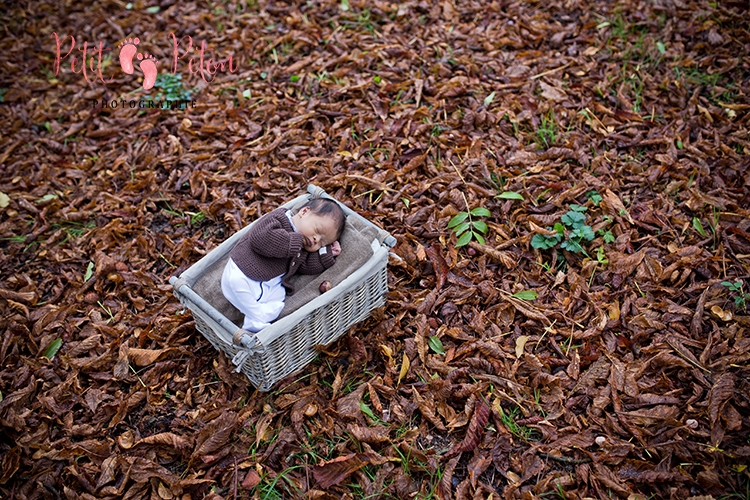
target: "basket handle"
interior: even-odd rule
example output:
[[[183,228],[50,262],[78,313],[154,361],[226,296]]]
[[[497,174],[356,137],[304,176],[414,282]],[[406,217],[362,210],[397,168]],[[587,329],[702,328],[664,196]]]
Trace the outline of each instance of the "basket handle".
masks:
[[[311,194],[313,198],[319,198],[325,196],[326,194],[325,190],[313,184],[309,184],[307,188],[307,192]]]

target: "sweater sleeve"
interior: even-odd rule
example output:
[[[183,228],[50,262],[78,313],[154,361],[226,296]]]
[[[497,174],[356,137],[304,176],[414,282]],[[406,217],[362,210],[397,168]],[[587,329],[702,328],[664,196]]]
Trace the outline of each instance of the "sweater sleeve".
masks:
[[[263,217],[252,227],[248,233],[247,240],[252,250],[257,253],[266,257],[285,258],[295,257],[303,249],[304,238],[301,234],[294,232],[289,232],[283,225],[279,217],[286,217],[285,213],[282,209],[278,209]]]
[[[299,271],[302,274],[320,274],[335,263],[335,259],[332,253],[330,244],[326,248],[326,254],[321,254],[318,252],[305,252],[305,258],[300,262]]]

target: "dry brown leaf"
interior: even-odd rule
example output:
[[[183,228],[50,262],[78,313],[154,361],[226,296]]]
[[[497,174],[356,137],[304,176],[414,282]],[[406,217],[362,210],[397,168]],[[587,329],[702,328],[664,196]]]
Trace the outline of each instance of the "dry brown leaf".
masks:
[[[349,394],[339,399],[337,403],[337,412],[341,417],[364,422],[360,404],[362,398],[367,388],[367,384],[362,384]]]
[[[261,478],[257,471],[251,468],[247,473],[241,484],[243,488],[247,490],[251,490],[257,486],[261,482]]]
[[[146,366],[153,363],[162,358],[167,354],[178,350],[168,348],[155,350],[135,348],[129,348],[127,354],[128,359],[137,366]]]
[[[184,437],[170,432],[165,432],[148,436],[139,440],[134,444],[166,445],[181,450],[188,450],[192,445],[190,441]]]
[[[516,358],[520,358],[522,355],[526,344],[529,339],[528,336],[522,335],[516,339],[515,350]]]
[[[341,456],[323,463],[313,468],[313,475],[315,479],[320,487],[326,489],[339,483],[346,479],[352,473],[368,464],[366,461],[362,460],[358,454],[352,453],[345,456]]]
[[[474,405],[474,412],[465,436],[461,442],[456,444],[446,453],[445,458],[449,458],[465,451],[469,451],[475,448],[479,443],[484,433],[484,429],[491,412],[490,407],[479,397]]]
[[[542,81],[540,81],[540,86],[542,90],[541,96],[545,98],[553,101],[560,102],[567,100],[567,95],[565,91],[560,88],[549,85]]]
[[[230,411],[222,413],[216,418],[207,424],[198,434],[196,440],[198,444],[192,454],[193,458],[203,457],[215,452],[225,445],[228,441],[237,424],[238,417],[237,413]]]
[[[381,426],[367,427],[354,424],[348,424],[347,429],[352,436],[359,441],[372,444],[377,444],[387,442],[389,441],[388,433],[388,429]]]
[[[607,208],[609,215],[614,217],[619,216],[624,216],[630,224],[634,224],[634,222],[621,200],[615,193],[608,188],[604,189],[602,205]]]
[[[402,379],[405,377],[409,370],[411,364],[408,356],[404,352],[402,359],[401,367],[399,372],[399,376],[396,385],[400,385]]]

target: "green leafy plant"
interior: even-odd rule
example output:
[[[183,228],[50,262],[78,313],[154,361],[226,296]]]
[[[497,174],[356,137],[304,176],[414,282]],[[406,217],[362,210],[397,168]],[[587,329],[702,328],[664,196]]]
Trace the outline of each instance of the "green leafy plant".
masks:
[[[577,205],[571,205],[572,210],[563,215],[561,219],[563,223],[570,231],[567,238],[561,242],[561,248],[576,253],[585,253],[581,245],[582,240],[590,241],[594,239],[595,235],[591,227],[587,225],[585,221],[586,217],[584,213],[585,208]]]
[[[607,229],[607,230],[600,229],[598,233],[602,236],[605,243],[613,243],[617,240],[616,239],[611,231],[612,230]]]
[[[588,192],[587,191],[586,195],[592,202],[594,205],[598,207],[603,198],[596,190],[592,190]]]
[[[553,235],[536,234],[532,237],[531,244],[533,248],[543,250],[549,249],[554,247],[563,240],[564,229],[561,223],[556,223],[554,228],[557,232]]]
[[[172,101],[183,100],[190,100],[192,94],[192,90],[184,89],[182,81],[182,75],[179,73],[174,74],[170,73],[159,73],[157,76],[153,87],[158,90],[158,92],[155,97],[156,100],[168,100]]]
[[[299,488],[294,480],[290,475],[290,471],[304,467],[300,465],[295,465],[284,470],[277,474],[265,474],[261,475],[261,479],[258,485],[254,487],[253,491],[258,494],[259,498],[266,500],[280,500],[284,498],[293,498],[299,496]]]
[[[596,258],[598,263],[602,264],[606,264],[609,262],[607,258],[603,247],[601,246],[596,248]]]
[[[518,200],[522,201],[524,200],[523,196],[519,193],[512,191],[505,191],[495,196],[497,198],[509,200]]]
[[[510,408],[507,412],[501,407],[499,407],[500,417],[502,422],[511,434],[525,441],[528,441],[534,437],[535,430],[524,425],[519,425],[516,421],[519,417],[519,409],[516,407]]]
[[[695,216],[692,220],[692,225],[695,230],[703,237],[706,238],[707,234],[699,218]]]
[[[738,280],[734,282],[724,281],[720,283],[724,286],[727,287],[730,292],[734,292],[733,300],[737,309],[741,309],[746,310],[747,306],[747,302],[750,301],[750,293],[745,293],[743,289],[743,281]]]
[[[472,216],[477,217],[487,217],[492,214],[485,208],[481,207],[477,207],[467,212],[463,211],[458,213],[448,222],[448,228],[459,237],[455,245],[457,247],[465,246],[474,238],[482,244],[485,244],[484,236],[487,232],[488,228],[487,224],[483,221],[472,220]]]
[[[545,115],[541,116],[541,123],[539,127],[536,131],[535,141],[541,149],[548,149],[556,143],[558,131],[554,116],[551,110]]]
[[[576,204],[572,204],[569,211],[564,214],[561,218],[561,223],[557,223],[552,227],[546,229],[555,231],[555,235],[535,234],[530,243],[534,249],[549,249],[559,244],[562,249],[570,251],[574,253],[586,253],[581,244],[584,241],[592,241],[595,236],[593,229],[586,222],[586,217],[585,213],[587,208]]]

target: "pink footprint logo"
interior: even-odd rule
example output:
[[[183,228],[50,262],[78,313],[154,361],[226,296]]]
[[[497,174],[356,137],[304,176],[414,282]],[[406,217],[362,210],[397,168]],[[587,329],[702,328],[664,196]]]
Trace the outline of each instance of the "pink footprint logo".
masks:
[[[132,74],[134,71],[133,58],[137,51],[137,46],[141,40],[137,37],[122,42],[118,47],[120,50],[119,59],[122,70],[127,74]]]
[[[158,72],[156,64],[159,62],[152,55],[148,54],[144,55],[138,52],[137,57],[140,62],[139,65],[144,75],[143,86],[144,90],[150,90],[154,85]]]

